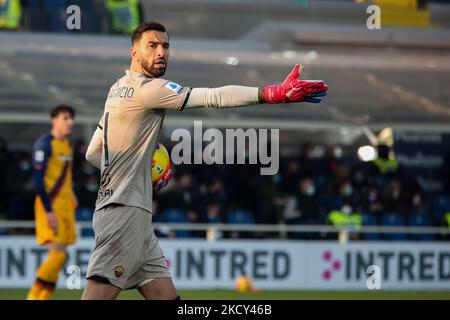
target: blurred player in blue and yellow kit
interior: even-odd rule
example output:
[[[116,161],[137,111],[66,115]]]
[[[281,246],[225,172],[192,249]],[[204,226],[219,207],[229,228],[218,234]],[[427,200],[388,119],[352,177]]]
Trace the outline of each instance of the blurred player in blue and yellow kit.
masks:
[[[51,121],[52,125],[51,132],[43,135],[35,142],[33,154],[34,172],[34,181],[36,192],[35,206],[36,236],[38,244],[47,247],[48,251],[47,259],[38,268],[35,282],[28,294],[27,299],[32,300],[46,300],[51,299],[59,273],[65,263],[67,246],[75,243],[76,238],[75,223],[75,209],[78,204],[72,188],[72,163],[73,151],[68,138],[72,130],[74,119],[74,110],[69,106],[61,105],[51,110]]]

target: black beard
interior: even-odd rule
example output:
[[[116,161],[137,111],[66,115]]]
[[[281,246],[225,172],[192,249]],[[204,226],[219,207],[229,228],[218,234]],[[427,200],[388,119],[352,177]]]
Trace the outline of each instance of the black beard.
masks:
[[[166,71],[167,65],[162,69],[151,67],[150,67],[146,64],[141,64],[141,67],[149,74],[153,77],[156,78],[158,78],[164,75]]]
[[[147,69],[147,73],[148,71],[154,78],[158,78],[164,75],[166,71],[166,67],[163,69],[158,69],[151,67],[153,68]]]

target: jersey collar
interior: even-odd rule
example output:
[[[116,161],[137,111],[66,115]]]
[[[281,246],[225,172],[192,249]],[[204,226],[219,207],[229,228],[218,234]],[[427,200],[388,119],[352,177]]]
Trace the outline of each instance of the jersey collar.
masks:
[[[127,76],[130,77],[141,77],[146,78],[144,74],[134,71],[132,71],[128,69],[125,71]]]

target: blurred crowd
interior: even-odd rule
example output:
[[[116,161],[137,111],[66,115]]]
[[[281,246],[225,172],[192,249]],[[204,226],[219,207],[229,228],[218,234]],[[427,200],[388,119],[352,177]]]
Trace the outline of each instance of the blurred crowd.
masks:
[[[128,34],[142,22],[142,8],[140,0],[60,0],[0,0],[0,30],[20,30],[44,32],[67,32],[100,33],[123,33]],[[70,30],[67,26],[67,21],[75,22],[72,18],[77,11],[67,9],[74,5],[78,6],[80,13],[82,13],[83,21],[82,28]]]
[[[32,158],[30,150],[9,150],[6,141],[0,137],[0,219],[19,220],[30,220],[34,219],[34,202],[35,194],[33,180],[33,167]],[[94,206],[97,196],[99,176],[99,171],[85,160],[85,155],[86,147],[84,141],[77,141],[74,145],[73,174],[74,189],[78,199],[79,208],[87,208],[91,211]]]
[[[153,197],[154,222],[181,223],[232,223],[247,224],[330,225],[351,227],[353,238],[374,240],[395,239],[399,240],[408,239],[423,240],[444,238],[428,234],[405,235],[397,234],[357,233],[359,228],[366,225],[429,226],[448,226],[450,207],[450,196],[424,193],[414,178],[404,174],[400,165],[391,156],[391,152],[387,146],[378,146],[378,158],[369,162],[360,162],[356,156],[337,156],[335,147],[319,147],[304,143],[298,156],[281,158],[279,174],[271,176],[261,176],[259,165],[182,165],[174,167],[174,177],[168,187]],[[0,215],[9,220],[33,220],[34,193],[32,178],[32,160],[29,151],[9,151],[4,140],[0,138]],[[86,144],[80,140],[74,143],[73,179],[75,191],[78,198],[77,220],[91,221],[99,184],[99,171],[84,160]],[[287,232],[284,237],[299,239],[336,239],[336,233],[321,233]],[[205,237],[205,231],[158,230],[160,237]],[[250,237],[263,238],[270,234],[259,232],[225,232],[215,236],[231,238]]]

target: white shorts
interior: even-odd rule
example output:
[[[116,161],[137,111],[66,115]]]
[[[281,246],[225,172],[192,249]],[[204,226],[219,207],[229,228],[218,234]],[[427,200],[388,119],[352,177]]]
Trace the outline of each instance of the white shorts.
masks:
[[[171,277],[171,273],[166,264],[165,258],[156,238],[152,222],[152,214],[140,208],[116,204],[110,204],[99,210],[95,211],[93,219],[93,227],[95,234],[95,247],[90,258],[86,277],[95,279],[99,277],[113,285],[122,289],[128,289],[138,287],[156,278],[162,278]]]

